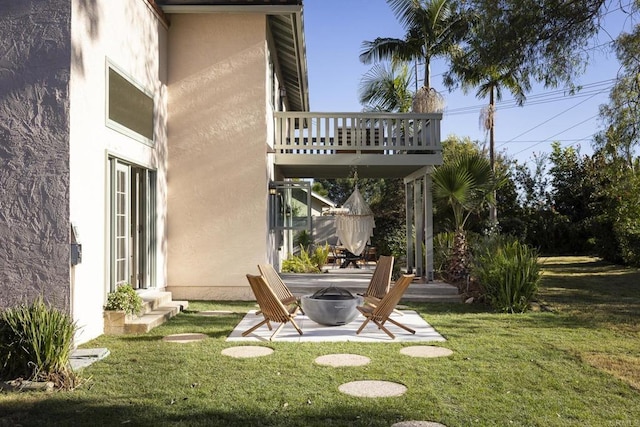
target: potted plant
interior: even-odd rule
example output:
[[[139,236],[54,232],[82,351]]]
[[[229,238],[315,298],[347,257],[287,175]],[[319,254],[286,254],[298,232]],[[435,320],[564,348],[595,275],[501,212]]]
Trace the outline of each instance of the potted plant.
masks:
[[[125,320],[141,313],[142,309],[143,301],[130,284],[125,284],[117,287],[116,291],[109,293],[107,297],[107,302],[104,308],[104,326],[106,334],[120,334],[124,333]]]

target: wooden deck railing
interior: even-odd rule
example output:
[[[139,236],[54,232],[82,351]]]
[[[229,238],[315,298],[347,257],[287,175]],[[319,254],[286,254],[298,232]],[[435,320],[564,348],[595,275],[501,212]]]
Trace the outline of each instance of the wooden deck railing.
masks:
[[[276,154],[316,154],[320,155],[348,153],[365,154],[401,155],[422,154],[438,154],[442,151],[440,135],[441,114],[352,113],[321,113],[275,112],[275,138],[274,149]]]

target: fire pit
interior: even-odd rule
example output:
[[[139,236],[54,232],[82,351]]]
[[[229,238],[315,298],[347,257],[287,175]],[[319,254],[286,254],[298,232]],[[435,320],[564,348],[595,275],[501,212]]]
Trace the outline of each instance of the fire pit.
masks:
[[[309,318],[317,323],[330,326],[336,326],[348,324],[356,318],[358,314],[357,306],[362,304],[363,300],[361,296],[354,295],[346,289],[337,287],[330,286],[319,290],[311,295],[306,295],[301,298],[301,303],[303,311]]]

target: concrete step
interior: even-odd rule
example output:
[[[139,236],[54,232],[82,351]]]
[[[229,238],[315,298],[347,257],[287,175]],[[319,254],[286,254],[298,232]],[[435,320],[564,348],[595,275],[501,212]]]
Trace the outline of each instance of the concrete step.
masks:
[[[153,290],[146,290],[140,292],[143,302],[142,315],[131,317],[122,317],[122,323],[116,324],[110,320],[108,325],[107,320],[105,316],[105,334],[137,334],[146,333],[170,319],[188,307],[188,301],[173,301],[170,292],[157,291]]]
[[[171,292],[160,291],[150,290],[144,290],[139,293],[143,300],[142,315],[153,311],[160,307],[164,306],[172,301],[172,296]]]
[[[364,271],[358,274],[348,273],[341,274],[334,272],[327,274],[281,274],[281,276],[293,294],[299,297],[313,293],[318,290],[330,286],[334,286],[344,288],[355,294],[361,294],[367,290],[371,277],[371,272]],[[416,279],[407,289],[401,301],[430,302],[440,302],[461,303],[462,299],[456,287],[446,283],[437,281],[426,282],[420,279]]]

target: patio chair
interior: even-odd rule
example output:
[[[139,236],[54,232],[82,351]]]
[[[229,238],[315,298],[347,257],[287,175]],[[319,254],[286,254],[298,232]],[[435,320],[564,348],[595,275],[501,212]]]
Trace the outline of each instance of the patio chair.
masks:
[[[263,276],[251,275],[246,276],[260,308],[260,311],[264,318],[263,320],[249,329],[242,333],[242,336],[246,336],[258,328],[265,324],[272,331],[271,322],[281,323],[268,340],[272,341],[286,324],[287,322],[291,323],[299,334],[302,335],[302,331],[295,321],[294,318],[298,311],[298,305],[293,305],[289,308],[285,307],[265,280]]]
[[[299,299],[293,295],[275,269],[271,264],[260,264],[258,267],[260,273],[281,302],[284,306],[296,305],[304,315],[301,307]]]
[[[377,326],[393,339],[395,339],[395,335],[384,326],[387,321],[415,335],[415,330],[408,327],[395,320],[390,317],[406,290],[413,280],[415,275],[411,274],[409,275],[403,275],[395,284],[391,289],[380,301],[375,307],[368,305],[360,306],[356,308],[365,316],[365,320],[356,333],[359,334],[370,321],[374,322]]]
[[[365,303],[375,307],[388,292],[390,287],[394,263],[394,256],[380,256],[368,287],[363,296]],[[394,309],[395,314],[404,315],[399,310]]]
[[[394,256],[380,256],[377,263],[369,284],[367,290],[362,294],[365,302],[370,304],[375,305],[388,293],[390,287],[394,261]]]

